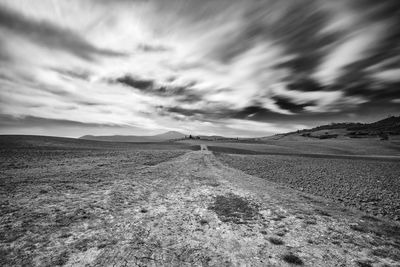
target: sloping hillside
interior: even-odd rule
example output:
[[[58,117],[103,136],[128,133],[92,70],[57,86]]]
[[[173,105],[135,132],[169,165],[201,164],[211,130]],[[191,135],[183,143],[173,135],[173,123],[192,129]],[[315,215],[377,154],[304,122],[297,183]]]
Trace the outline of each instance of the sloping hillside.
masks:
[[[331,123],[333,124],[319,126],[311,129],[304,129],[284,134],[280,134],[270,137],[264,139],[284,139],[297,140],[300,138],[317,138],[321,139],[344,138],[378,138],[382,140],[386,140],[394,136],[400,136],[400,116],[392,116],[385,119],[372,123]]]

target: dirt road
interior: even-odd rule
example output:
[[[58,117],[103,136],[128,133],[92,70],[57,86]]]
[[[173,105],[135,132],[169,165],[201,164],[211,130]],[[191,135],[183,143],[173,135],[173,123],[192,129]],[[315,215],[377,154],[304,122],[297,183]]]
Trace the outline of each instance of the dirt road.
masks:
[[[398,226],[359,214],[336,206],[322,199],[310,196],[244,173],[222,165],[206,147],[202,146],[200,151],[189,152],[175,159],[153,166],[143,167],[124,180],[115,181],[103,200],[104,205],[114,206],[114,213],[107,215],[107,221],[98,223],[101,228],[106,230],[109,238],[104,246],[93,247],[79,253],[69,255],[66,266],[290,266],[294,264],[308,266],[399,266],[400,242]],[[87,237],[99,234],[89,228],[86,233]]]

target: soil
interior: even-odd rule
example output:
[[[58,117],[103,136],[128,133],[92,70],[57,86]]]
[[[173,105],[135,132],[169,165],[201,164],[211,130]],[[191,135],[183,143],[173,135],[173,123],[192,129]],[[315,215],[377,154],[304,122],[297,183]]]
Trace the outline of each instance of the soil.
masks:
[[[112,154],[109,158],[84,156],[78,160],[71,159],[64,169],[38,165],[34,162],[13,170],[8,167],[1,175],[1,217],[0,224],[1,242],[0,265],[5,266],[220,266],[368,266],[397,266],[400,262],[400,226],[396,222],[369,216],[355,210],[347,209],[328,200],[295,190],[267,180],[246,174],[223,164],[207,148],[200,151],[153,151]],[[148,165],[145,157],[151,153],[159,160],[153,160]],[[52,162],[61,164],[61,160]]]

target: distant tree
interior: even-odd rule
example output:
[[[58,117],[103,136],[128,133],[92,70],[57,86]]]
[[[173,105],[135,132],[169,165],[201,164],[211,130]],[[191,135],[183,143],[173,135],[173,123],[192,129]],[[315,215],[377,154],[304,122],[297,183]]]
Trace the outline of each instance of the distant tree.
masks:
[[[386,133],[381,132],[379,135],[380,139],[381,140],[385,140],[383,141],[389,140],[389,135]]]
[[[192,135],[189,135],[189,139],[193,139]]]

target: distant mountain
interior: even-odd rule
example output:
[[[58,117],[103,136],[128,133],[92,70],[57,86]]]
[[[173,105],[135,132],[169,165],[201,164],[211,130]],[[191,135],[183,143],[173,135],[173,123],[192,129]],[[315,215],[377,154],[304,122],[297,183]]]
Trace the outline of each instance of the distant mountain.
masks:
[[[289,140],[298,140],[306,138],[317,138],[321,139],[342,138],[379,138],[386,141],[391,136],[396,135],[400,135],[400,116],[392,116],[385,119],[372,123],[331,123],[333,124],[319,126],[311,129],[305,129],[283,134],[273,135],[275,136],[260,138],[263,140],[276,140],[280,139]]]
[[[185,135],[179,132],[175,131],[169,131],[162,134],[152,136],[152,138],[157,138],[166,140],[177,139],[184,138],[185,136]]]
[[[179,132],[175,131],[170,131],[165,133],[156,135],[148,136],[125,135],[100,136],[88,135],[87,135],[80,137],[80,139],[89,140],[101,141],[118,142],[159,142],[171,140],[184,138],[186,136],[185,135]]]

